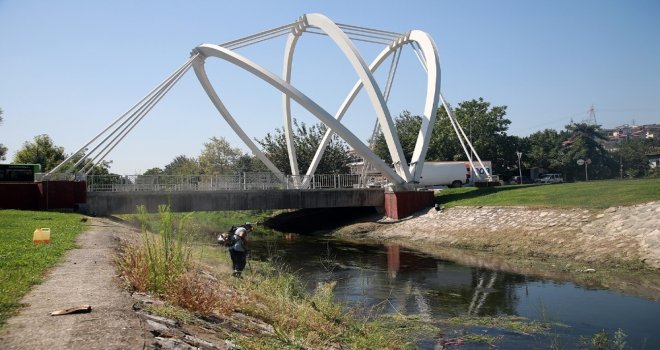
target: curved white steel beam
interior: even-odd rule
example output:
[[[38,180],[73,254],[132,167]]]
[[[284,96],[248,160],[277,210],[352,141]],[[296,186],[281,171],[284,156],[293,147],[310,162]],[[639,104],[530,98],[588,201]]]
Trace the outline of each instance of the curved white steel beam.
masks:
[[[422,123],[411,162],[411,169],[412,181],[415,182],[419,180],[420,175],[435,121],[436,112],[439,102],[440,80],[440,71],[438,53],[437,48],[428,34],[422,31],[414,30],[393,42],[386,48],[379,53],[369,67],[369,71],[373,74],[386,59],[401,46],[414,42],[416,42],[422,45],[422,50],[431,69],[427,69],[427,91],[423,114]],[[336,120],[341,120],[357,95],[363,86],[362,81],[358,80],[346,98],[341,105],[335,116]],[[332,135],[332,130],[327,130],[322,141],[319,146],[307,172],[307,176],[313,174],[329,142]]]
[[[332,130],[328,129],[325,134],[318,148],[306,173],[306,175],[310,175],[314,174],[319,163],[330,141],[333,134],[334,134]],[[358,80],[353,87],[344,101],[343,101],[334,117],[339,121],[341,120],[363,86],[362,80]],[[369,71],[373,74],[384,61],[396,50],[398,46],[392,49],[388,47],[381,51],[381,52],[374,60],[369,67]]]
[[[205,60],[205,56],[203,52],[199,51],[197,47],[197,49],[200,54],[204,55],[204,57],[198,56],[193,62],[193,68],[198,79],[207,94],[216,108],[234,131],[248,147],[252,151],[254,155],[262,161],[270,171],[272,171],[283,183],[286,179],[286,176],[275,166],[247,135],[242,129],[222,102],[218,96],[209,80],[204,67]]]
[[[407,182],[411,182],[411,176],[409,170],[398,136],[397,132],[383,96],[371,72],[360,55],[357,49],[345,33],[332,21],[328,17],[315,13],[303,15],[300,22],[301,27],[296,28],[297,32],[292,35],[297,35],[307,27],[311,26],[319,29],[331,38],[346,57],[356,72],[365,89],[374,109],[385,136],[388,147],[396,172]],[[288,76],[287,83],[290,83],[290,76],[292,57],[297,39],[291,39],[291,35],[285,50],[285,76]],[[291,120],[290,109],[285,108],[285,113],[289,112],[286,118]],[[357,148],[357,152],[364,156]],[[284,97],[286,102],[287,97]]]
[[[294,142],[294,137],[292,127],[291,105],[291,101],[287,94],[283,94],[283,115],[284,117],[283,124],[292,175],[297,176],[300,174]],[[283,78],[287,83],[291,84],[291,68],[293,60],[293,51],[300,36],[300,25],[297,25],[294,29],[294,33],[289,34],[285,48],[284,59]]]
[[[440,67],[438,50],[432,38],[427,33],[417,30],[410,31],[410,40],[419,44],[425,59],[427,71],[427,89],[422,121],[419,134],[416,143],[411,160],[411,172],[414,181],[418,181],[421,174],[433,128],[439,103],[440,85]]]
[[[224,106],[215,92],[206,75],[203,60],[208,57],[217,57],[233,64],[253,74],[287,95],[295,101],[334,131],[368,161],[373,164],[379,170],[393,183],[397,185],[407,182],[404,178],[387,166],[385,162],[376,155],[357,137],[331,115],[312,100],[281,78],[261,66],[230,50],[217,45],[204,44],[195,48],[195,52],[202,56],[193,65],[195,71],[207,94],[219,111],[241,138],[261,160],[260,154],[265,156],[244,133]],[[277,173],[281,174],[278,169]]]

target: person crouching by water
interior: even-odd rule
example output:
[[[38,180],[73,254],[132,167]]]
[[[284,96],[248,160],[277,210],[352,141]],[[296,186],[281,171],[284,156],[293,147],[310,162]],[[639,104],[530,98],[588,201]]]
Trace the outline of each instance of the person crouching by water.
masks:
[[[234,235],[235,235],[234,240],[235,243],[229,247],[230,257],[231,257],[233,270],[232,276],[237,277],[241,277],[242,272],[246,266],[248,249],[247,248],[247,237],[248,233],[252,231],[252,225],[246,224],[235,230]]]

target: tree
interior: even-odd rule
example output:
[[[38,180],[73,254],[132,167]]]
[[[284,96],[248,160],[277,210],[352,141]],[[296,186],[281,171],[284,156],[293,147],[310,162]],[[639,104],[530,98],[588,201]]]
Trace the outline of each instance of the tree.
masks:
[[[2,161],[6,159],[6,154],[8,149],[1,143],[0,144],[0,161]],[[0,125],[2,124],[3,120],[3,112],[1,108],[0,109]]]
[[[521,142],[519,138],[505,134],[511,121],[505,118],[506,112],[506,106],[492,106],[480,98],[460,103],[458,107],[453,110],[457,119],[482,160],[491,160],[496,173],[505,171],[513,167],[517,168],[516,145]],[[467,156],[460,144],[445,108],[438,108],[436,118],[427,153],[426,160],[450,161],[467,160]],[[395,121],[396,127],[407,161],[410,162],[421,123],[421,117],[411,115],[407,112],[403,112]],[[389,153],[383,135],[378,135],[374,148],[375,153],[385,160],[390,161]]]
[[[257,158],[248,154],[244,154],[237,158],[237,159],[234,163],[233,168],[233,172],[239,174],[246,172],[270,172],[270,170]]]
[[[607,136],[602,131],[600,125],[596,125],[584,123],[574,123],[566,126],[566,130],[562,133],[564,139],[559,157],[561,159],[565,176],[569,180],[583,178],[585,167],[581,167],[576,164],[578,159],[590,159],[592,163],[587,166],[588,172],[589,179],[600,179],[611,178],[616,167],[616,163],[609,153],[604,148],[601,141],[608,140]]]
[[[222,137],[220,138],[212,137],[209,142],[204,144],[204,149],[199,157],[199,163],[203,174],[219,175],[220,174],[227,174],[231,172],[235,169],[234,165],[241,156],[242,154],[239,148],[232,148],[228,141]]]
[[[202,172],[202,170],[197,159],[195,158],[188,157],[184,155],[179,155],[173,159],[170,163],[165,166],[164,171],[164,175],[200,175]]]
[[[515,146],[511,145],[511,140],[506,133],[511,122],[509,119],[505,118],[507,106],[495,106],[491,107],[490,103],[483,100],[483,98],[478,98],[480,99],[461,102],[454,111],[456,118],[461,125],[472,144],[482,160],[491,160],[494,173],[502,173],[512,165],[517,163],[517,157],[515,153]],[[455,133],[452,128],[452,135],[455,141],[456,147],[460,147],[457,139]],[[468,160],[461,149],[461,157],[454,160]],[[444,129],[451,128],[448,121],[446,119]]]
[[[618,174],[623,171],[622,177],[632,177],[637,178],[646,176],[650,172],[649,162],[646,155],[654,151],[654,144],[653,140],[641,139],[630,139],[622,141],[619,145],[618,149],[613,152],[613,156],[616,163],[618,161],[619,170],[614,172]]]
[[[546,169],[552,172],[562,172],[564,167],[561,151],[563,138],[555,129],[547,129],[534,133],[525,138],[528,145],[528,148],[526,152],[526,163],[528,167],[538,167]]]
[[[327,129],[325,125],[321,123],[309,127],[304,123],[298,123],[294,118],[294,142],[299,168],[302,173],[306,172],[321,141]],[[348,168],[347,164],[353,160],[350,155],[348,146],[335,133],[329,143],[317,168],[315,173],[319,174],[342,173],[348,173]],[[278,128],[273,136],[270,132],[261,140],[256,140],[261,146],[264,152],[279,170],[286,174],[290,174],[291,172],[284,131]]]
[[[158,167],[154,167],[147,170],[142,174],[145,175],[162,175],[164,174],[164,170]]]
[[[421,125],[422,121],[421,117],[412,115],[409,111],[403,111],[395,120],[395,125],[399,138],[406,161],[410,164],[414,150],[414,149]],[[386,162],[391,165],[392,161],[384,136],[381,132],[376,138],[374,145],[374,152]]]
[[[60,163],[66,159],[63,147],[55,146],[49,135],[43,134],[34,137],[34,142],[25,142],[20,150],[14,155],[13,163],[28,164],[40,164],[42,172],[48,172]]]

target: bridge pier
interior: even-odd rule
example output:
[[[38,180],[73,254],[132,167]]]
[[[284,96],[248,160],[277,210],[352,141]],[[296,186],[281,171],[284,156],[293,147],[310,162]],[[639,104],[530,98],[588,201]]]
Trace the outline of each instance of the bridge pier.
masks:
[[[386,216],[393,219],[399,219],[404,218],[422,209],[433,206],[435,202],[433,191],[390,191],[385,192],[384,205]]]

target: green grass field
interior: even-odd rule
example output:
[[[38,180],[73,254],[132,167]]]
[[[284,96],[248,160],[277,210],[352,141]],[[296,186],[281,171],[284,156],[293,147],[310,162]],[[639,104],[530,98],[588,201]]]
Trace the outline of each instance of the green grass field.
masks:
[[[85,223],[81,222],[82,215],[50,212],[41,212],[10,210],[0,210],[0,327],[4,326],[8,318],[18,311],[20,298],[27,293],[32,285],[40,283],[47,270],[58,262],[66,250],[75,247],[75,240],[85,227]],[[48,226],[51,230],[51,244],[34,244],[32,240],[34,229]]]
[[[459,206],[520,206],[570,208],[577,207],[600,209],[615,206],[623,206],[660,200],[660,179],[641,179],[639,180],[609,180],[546,185],[512,185],[483,188],[468,187],[442,190],[436,197],[436,202],[446,207]]]

